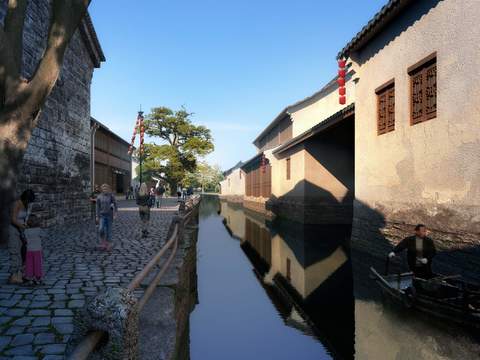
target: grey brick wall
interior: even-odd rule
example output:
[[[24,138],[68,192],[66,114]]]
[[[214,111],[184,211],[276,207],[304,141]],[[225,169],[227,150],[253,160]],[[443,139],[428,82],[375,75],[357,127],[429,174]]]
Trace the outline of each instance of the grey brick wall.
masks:
[[[89,213],[88,197],[90,180],[89,168],[90,158],[90,88],[94,66],[82,37],[77,31],[68,47],[60,77],[41,114],[38,125],[34,131],[25,156],[17,189],[19,193],[27,187],[32,188],[37,194],[38,201],[34,209],[45,221],[46,225],[68,222],[86,218]],[[27,79],[33,73],[45,48],[50,16],[49,0],[29,1],[25,23],[24,36],[23,71]],[[0,0],[0,21],[3,21],[6,10],[6,0]]]

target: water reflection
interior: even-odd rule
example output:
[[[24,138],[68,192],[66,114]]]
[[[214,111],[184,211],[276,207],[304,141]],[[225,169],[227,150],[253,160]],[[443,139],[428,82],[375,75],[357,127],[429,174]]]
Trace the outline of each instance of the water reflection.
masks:
[[[480,347],[476,338],[467,331],[421,315],[403,310],[386,303],[368,275],[369,266],[383,264],[372,258],[367,249],[362,253],[356,250],[352,252],[349,245],[351,228],[347,226],[304,226],[283,220],[270,222],[238,205],[220,201],[215,197],[205,197],[202,202],[200,217],[198,277],[200,302],[191,317],[191,355],[193,359],[354,359],[384,360],[435,359],[480,359]]]
[[[351,266],[349,258],[348,241],[350,234],[350,226],[308,226],[284,220],[277,220],[271,223],[252,212],[222,201],[220,213],[224,219],[225,225],[232,236],[240,240],[240,246],[254,267],[255,274],[286,325],[317,338],[335,359],[352,359],[354,354],[354,307]]]

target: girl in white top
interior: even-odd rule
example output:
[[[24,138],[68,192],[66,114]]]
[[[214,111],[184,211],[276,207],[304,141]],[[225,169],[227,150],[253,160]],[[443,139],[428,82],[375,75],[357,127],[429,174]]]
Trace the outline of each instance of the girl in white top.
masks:
[[[25,235],[27,243],[25,266],[25,277],[29,282],[31,284],[38,284],[42,283],[43,273],[43,260],[42,241],[41,239],[43,230],[40,228],[40,224],[36,217],[32,215],[28,220],[28,228],[25,229]]]

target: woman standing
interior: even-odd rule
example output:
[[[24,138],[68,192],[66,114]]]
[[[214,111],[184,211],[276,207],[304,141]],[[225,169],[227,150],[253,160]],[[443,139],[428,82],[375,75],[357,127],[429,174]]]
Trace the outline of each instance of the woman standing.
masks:
[[[116,200],[108,184],[103,184],[101,187],[101,193],[97,196],[96,201],[96,223],[99,224],[99,229],[101,240],[100,248],[103,250],[111,251],[112,245],[112,225],[117,213],[118,209]]]
[[[142,236],[145,237],[148,235],[148,228],[150,217],[150,195],[146,183],[142,183],[140,187],[139,191],[137,195],[137,204],[139,207],[139,211],[140,219],[142,223]]]
[[[9,233],[9,238],[8,245],[10,256],[10,269],[11,275],[9,281],[12,284],[19,284],[23,283],[22,263],[22,247],[25,238],[24,233],[26,226],[26,222],[29,212],[29,205],[35,201],[35,193],[29,189],[22,193],[19,200],[15,201],[11,215],[11,223]]]

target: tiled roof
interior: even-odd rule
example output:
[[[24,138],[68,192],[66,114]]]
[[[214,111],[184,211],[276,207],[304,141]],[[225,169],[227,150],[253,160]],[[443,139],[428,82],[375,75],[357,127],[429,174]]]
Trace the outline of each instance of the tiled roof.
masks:
[[[336,58],[347,58],[351,51],[360,49],[362,47],[367,43],[398,15],[406,7],[414,2],[414,0],[389,0],[387,4],[383,6],[379,12],[374,16],[338,54]]]
[[[93,24],[92,20],[88,12],[84,15],[84,18],[80,24],[79,29],[81,35],[84,40],[93,63],[96,68],[99,68],[101,63],[106,60],[95,30]]]
[[[354,113],[355,108],[355,104],[352,103],[325,119],[321,121],[316,125],[309,129],[292,139],[283,144],[273,151],[273,154],[279,154],[288,149],[294,146],[303,142],[313,136],[321,132],[340,121]]]

